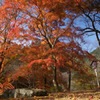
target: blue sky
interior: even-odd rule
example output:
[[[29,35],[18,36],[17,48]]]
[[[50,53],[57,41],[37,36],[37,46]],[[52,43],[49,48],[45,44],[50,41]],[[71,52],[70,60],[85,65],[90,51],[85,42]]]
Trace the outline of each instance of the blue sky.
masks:
[[[85,50],[89,52],[91,52],[97,48],[99,47],[97,40],[95,35],[91,36],[89,36],[85,37],[85,39],[86,43],[84,44],[82,44],[83,51],[84,50]]]
[[[85,50],[89,52],[92,52],[94,50],[99,47],[99,46],[95,33],[91,32],[87,33],[85,33],[84,37],[85,43],[82,43],[81,45],[84,51]],[[92,24],[90,20],[88,19],[85,18],[87,17],[81,16],[77,18],[76,18],[74,22],[74,26],[77,27],[79,27],[83,29],[87,27],[92,28]],[[100,24],[97,22],[95,22],[96,29],[100,30]],[[100,39],[100,35],[99,33],[99,37]],[[94,34],[95,35],[93,35],[90,34]],[[91,36],[90,36],[88,35],[92,35]]]

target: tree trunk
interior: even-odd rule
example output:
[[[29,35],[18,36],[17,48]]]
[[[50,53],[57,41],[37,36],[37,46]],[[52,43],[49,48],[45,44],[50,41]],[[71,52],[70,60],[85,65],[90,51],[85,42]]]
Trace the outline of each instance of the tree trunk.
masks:
[[[57,75],[56,67],[54,67],[53,72],[53,84],[56,90],[57,93],[59,90],[58,86],[59,88],[58,84],[57,79],[56,73]]]
[[[44,87],[46,91],[46,86],[47,82],[46,75],[44,78]]]
[[[96,37],[99,45],[100,47],[100,41],[98,33],[96,31]]]
[[[3,57],[0,63],[0,72],[2,72],[3,68],[2,69],[3,65],[2,67],[4,59]]]
[[[69,69],[69,84],[68,89],[70,92],[71,88],[71,71]]]
[[[3,62],[5,57],[4,56],[3,52],[1,52],[0,57],[0,61],[1,59],[0,64],[0,72],[2,72],[3,68]]]

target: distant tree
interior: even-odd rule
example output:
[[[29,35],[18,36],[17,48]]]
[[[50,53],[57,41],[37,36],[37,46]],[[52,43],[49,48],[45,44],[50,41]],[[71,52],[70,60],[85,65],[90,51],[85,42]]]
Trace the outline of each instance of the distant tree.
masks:
[[[95,35],[97,39],[99,45],[100,47],[100,0],[72,0],[70,3],[69,0],[66,1],[68,1],[67,5],[69,6],[69,12],[71,12],[77,16],[77,20],[76,25],[74,23],[74,25],[78,30],[79,31],[83,33],[85,35],[92,36],[90,35]],[[82,23],[81,21],[82,25],[78,25],[77,23],[79,19],[80,20],[81,18]]]

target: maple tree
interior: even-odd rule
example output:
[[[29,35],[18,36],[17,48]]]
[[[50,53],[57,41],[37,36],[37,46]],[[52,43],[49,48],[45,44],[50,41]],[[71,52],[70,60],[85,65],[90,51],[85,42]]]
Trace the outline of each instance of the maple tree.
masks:
[[[17,38],[19,32],[20,32],[18,28],[17,29],[18,25],[18,19],[19,21],[17,14],[18,14],[17,9],[13,9],[16,7],[14,6],[13,6],[6,1],[2,1],[0,7],[1,16],[0,17],[0,71],[3,67],[3,65],[7,63],[7,60],[11,59],[10,56],[16,56],[17,54],[18,49],[20,49],[20,44],[19,46],[17,42],[15,42]]]
[[[17,38],[18,33],[18,29],[17,27],[18,23],[16,23],[18,15],[17,17],[17,15],[18,13],[16,9],[15,10],[15,6],[13,6],[6,1],[2,0],[4,1],[0,1],[0,10],[1,14],[0,19],[0,79],[1,77],[0,81],[2,85],[3,88],[6,88],[6,86],[10,87],[8,88],[9,90],[11,85],[12,86],[10,83],[10,80],[9,82],[5,82],[7,77],[7,72],[5,75],[4,70],[7,69],[7,65],[16,58],[16,57],[18,53],[18,49],[20,49],[20,45],[18,45],[15,41]],[[3,74],[3,78],[2,76]]]
[[[53,83],[57,90],[58,88],[57,75],[57,71],[59,67],[65,67],[71,70],[72,69],[78,70],[81,72],[85,72],[86,69],[85,68],[82,70],[83,69],[77,66],[82,66],[82,62],[84,62],[83,57],[87,56],[86,55],[86,53],[82,51],[82,50],[78,42],[74,41],[77,39],[83,40],[81,39],[82,35],[77,33],[75,29],[71,25],[73,21],[74,17],[75,16],[66,13],[66,8],[63,7],[66,7],[66,1],[60,0],[54,1],[50,1],[49,3],[44,0],[39,1],[31,0],[33,1],[28,0],[25,4],[24,2],[24,6],[21,10],[23,14],[24,18],[22,16],[22,20],[21,23],[27,26],[27,33],[23,32],[23,34],[22,36],[27,38],[28,41],[31,40],[30,46],[31,47],[26,49],[24,58],[27,58],[23,60],[29,61],[27,62],[31,64],[27,65],[30,67],[35,65],[33,64],[37,64],[41,65],[42,68],[46,68],[48,70],[49,67],[52,71],[53,75]],[[68,19],[69,22],[67,23],[65,19]],[[26,54],[27,52],[28,54],[27,56]],[[25,29],[24,26],[23,29]],[[30,53],[34,52],[33,53],[33,54]],[[61,9],[60,11],[58,10]],[[39,46],[36,46],[37,45]],[[80,59],[82,60],[79,60]]]
[[[1,66],[3,66],[2,64],[4,61],[5,57],[9,56],[10,55],[15,56],[20,52],[21,57],[22,61],[28,66],[28,68],[32,67],[37,66],[38,70],[38,72],[42,69],[46,69],[42,71],[48,75],[49,69],[52,73],[52,77],[51,77],[53,85],[54,85],[57,90],[58,90],[59,85],[57,77],[58,75],[58,71],[60,74],[60,67],[65,68],[69,70],[75,70],[80,72],[81,73],[87,73],[87,68],[84,67],[84,59],[82,58],[87,57],[88,53],[83,51],[78,41],[83,41],[82,34],[79,33],[73,25],[73,20],[77,17],[73,14],[71,14],[67,12],[67,2],[66,0],[49,0],[49,2],[45,0],[4,0],[3,3],[3,7],[1,4],[1,12],[2,14],[0,23],[1,27],[0,26],[1,32],[1,40],[2,38],[1,42]],[[20,73],[25,75],[24,72]],[[20,74],[16,72],[16,75]],[[29,74],[27,70],[27,75]],[[22,49],[20,51],[18,49]],[[39,78],[40,76],[43,78],[40,74]],[[20,45],[17,44],[20,43]],[[38,68],[39,65],[40,68]]]

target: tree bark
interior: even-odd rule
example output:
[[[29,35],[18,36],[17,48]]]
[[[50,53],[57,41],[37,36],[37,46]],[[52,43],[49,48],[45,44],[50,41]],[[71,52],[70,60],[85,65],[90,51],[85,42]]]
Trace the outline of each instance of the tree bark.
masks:
[[[56,67],[54,67],[53,72],[53,84],[56,90],[57,93],[59,90],[59,86],[58,85],[56,73],[57,73]]]
[[[1,57],[0,60],[1,58],[0,65],[0,72],[2,72],[2,66],[3,68],[2,64],[3,66],[4,56],[2,51]]]
[[[68,89],[70,92],[71,88],[71,71],[69,69],[69,84]]]

